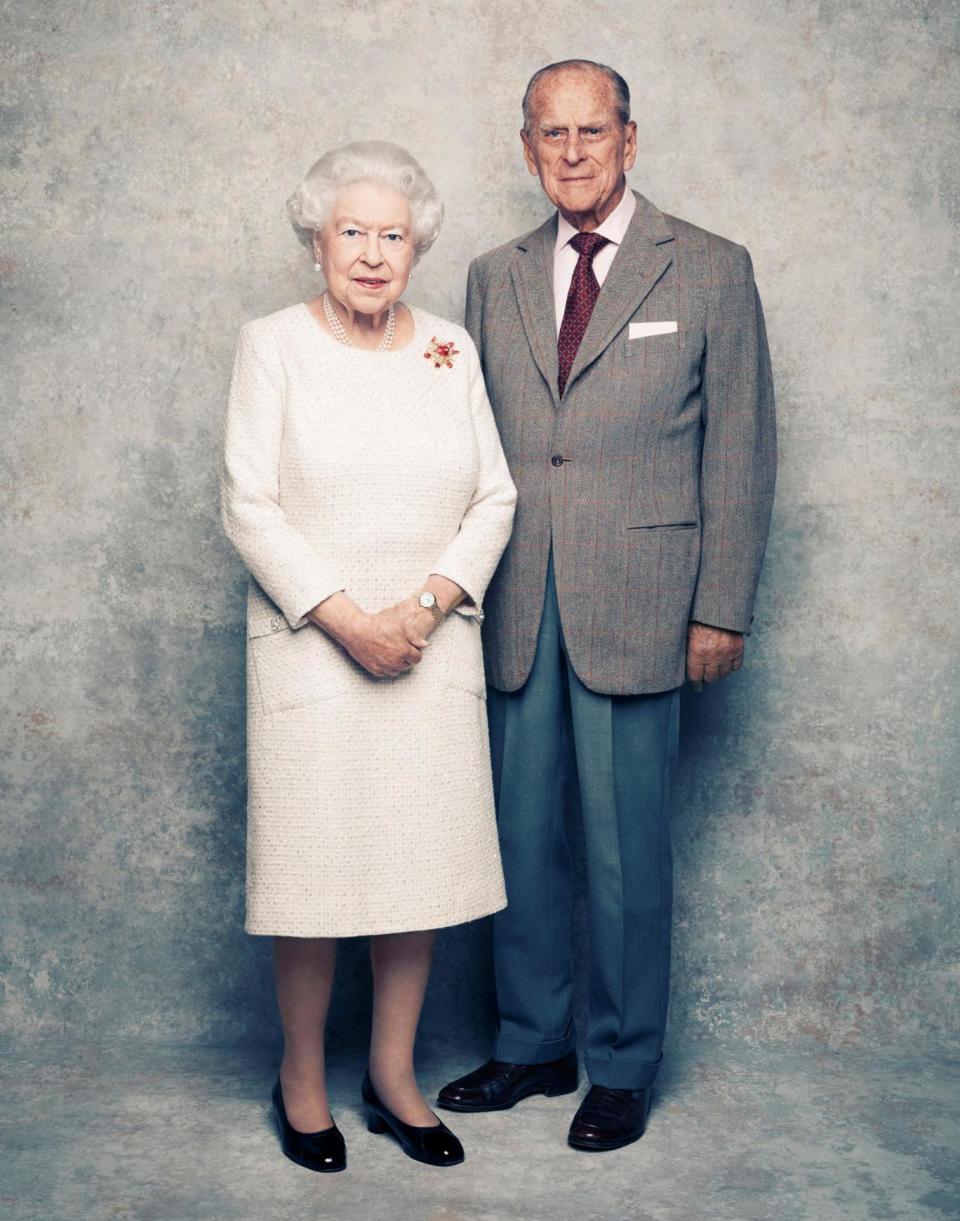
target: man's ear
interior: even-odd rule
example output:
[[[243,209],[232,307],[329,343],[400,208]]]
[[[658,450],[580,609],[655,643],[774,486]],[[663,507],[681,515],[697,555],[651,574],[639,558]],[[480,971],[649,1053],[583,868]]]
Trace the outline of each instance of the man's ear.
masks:
[[[521,129],[520,134],[523,146],[524,158],[529,172],[533,175],[540,175],[531,150],[529,136],[526,129]]]
[[[629,171],[633,166],[635,162],[637,154],[637,127],[635,121],[631,120],[626,124],[626,137],[624,155],[624,170]]]

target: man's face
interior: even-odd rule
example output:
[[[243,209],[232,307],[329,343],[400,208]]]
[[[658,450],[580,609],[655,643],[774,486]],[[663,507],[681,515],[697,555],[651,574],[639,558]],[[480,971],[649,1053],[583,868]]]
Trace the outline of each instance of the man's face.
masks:
[[[522,131],[525,159],[530,172],[538,175],[546,195],[576,227],[595,227],[603,221],[619,200],[625,172],[633,166],[636,155],[636,123],[620,123],[613,84],[600,72],[576,70],[551,73],[538,83],[533,94],[531,131]]]

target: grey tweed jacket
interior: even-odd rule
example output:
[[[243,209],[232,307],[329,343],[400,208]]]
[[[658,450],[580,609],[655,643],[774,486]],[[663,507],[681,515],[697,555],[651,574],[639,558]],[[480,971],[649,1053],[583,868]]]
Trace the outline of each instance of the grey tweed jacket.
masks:
[[[764,317],[746,248],[663,212],[636,191],[637,208],[603,285],[561,399],[557,392],[557,342],[552,279],[557,219],[474,260],[469,270],[466,324],[480,352],[488,391],[518,496],[513,534],[485,597],[484,648],[488,682],[502,691],[518,690],[531,672],[542,613],[548,555],[552,540],[563,633],[573,669],[586,687],[603,694],[640,694],[670,689],[685,681],[687,624],[692,620],[749,634],[776,483],[776,437],[774,396]]]

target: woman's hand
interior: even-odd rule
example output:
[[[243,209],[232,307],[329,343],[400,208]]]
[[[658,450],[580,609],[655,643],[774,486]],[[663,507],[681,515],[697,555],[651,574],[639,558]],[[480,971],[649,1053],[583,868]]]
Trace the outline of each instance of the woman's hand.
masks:
[[[348,628],[340,634],[340,642],[357,662],[371,674],[377,677],[400,675],[420,662],[423,650],[428,643],[424,634],[416,630],[410,621],[411,616],[406,609],[400,610],[404,603],[373,614],[365,612],[353,617]]]
[[[429,637],[438,625],[434,615],[419,604],[419,594],[414,594],[376,613],[365,612],[343,591],[337,591],[308,612],[311,620],[339,642],[363,668],[376,677],[397,676],[409,670],[420,662]],[[462,588],[446,578],[431,574],[426,585],[437,597],[443,599],[449,613],[465,596]]]
[[[431,612],[420,605],[417,595],[412,595],[399,602],[382,610],[380,614],[391,621],[397,622],[409,643],[420,650],[427,646],[429,637],[437,626],[436,620]]]

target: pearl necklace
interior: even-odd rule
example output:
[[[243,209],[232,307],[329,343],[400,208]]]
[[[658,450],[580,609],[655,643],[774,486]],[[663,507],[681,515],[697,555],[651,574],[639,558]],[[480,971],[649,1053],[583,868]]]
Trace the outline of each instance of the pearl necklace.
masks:
[[[355,346],[350,339],[330,300],[329,292],[323,292],[323,305],[326,320],[335,338],[342,344],[349,346]],[[396,326],[396,317],[393,302],[388,307],[385,329],[378,345],[375,351],[386,351],[392,347]]]

